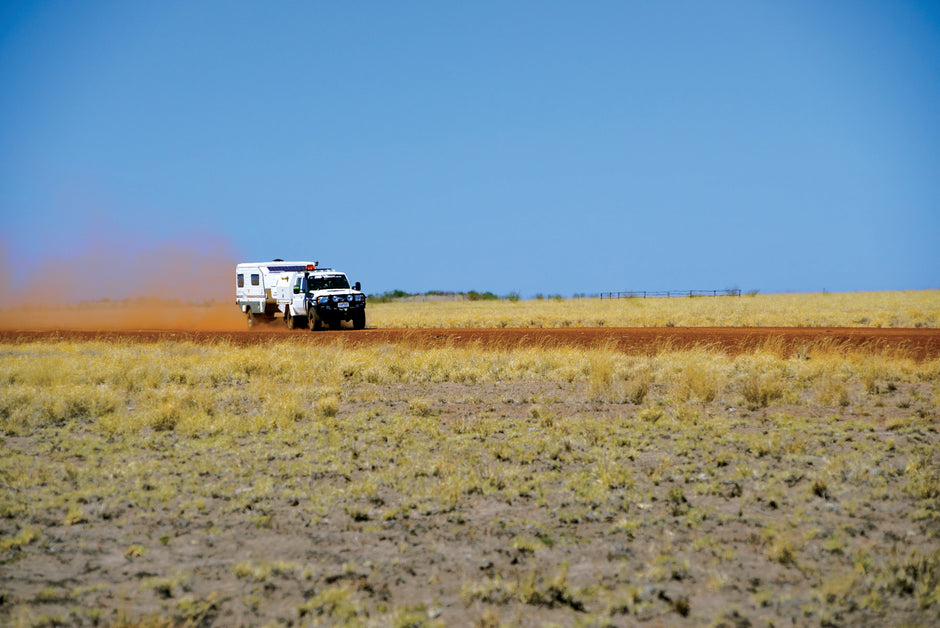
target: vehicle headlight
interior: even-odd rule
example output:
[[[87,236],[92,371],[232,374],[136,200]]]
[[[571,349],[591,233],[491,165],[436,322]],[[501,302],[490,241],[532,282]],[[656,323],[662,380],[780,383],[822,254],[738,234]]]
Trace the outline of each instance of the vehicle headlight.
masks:
[[[355,301],[359,302],[363,301],[363,295],[359,294],[358,294],[356,295],[355,296]]]
[[[337,302],[339,301],[339,297],[335,296],[332,297],[333,302]]]
[[[326,296],[319,296],[317,300],[318,303],[328,303],[330,297]]]

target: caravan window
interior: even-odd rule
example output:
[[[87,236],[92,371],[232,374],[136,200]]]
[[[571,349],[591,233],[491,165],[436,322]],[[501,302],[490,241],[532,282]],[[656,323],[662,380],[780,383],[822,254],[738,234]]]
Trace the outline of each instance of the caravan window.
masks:
[[[237,274],[237,287],[242,288],[244,287],[244,274]]]
[[[260,284],[260,274],[252,274],[251,277],[251,285],[254,286],[259,286]]]

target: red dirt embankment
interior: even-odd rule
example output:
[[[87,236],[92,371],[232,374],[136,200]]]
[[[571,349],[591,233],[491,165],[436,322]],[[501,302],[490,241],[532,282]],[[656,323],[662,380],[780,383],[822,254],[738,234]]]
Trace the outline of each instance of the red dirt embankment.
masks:
[[[173,341],[226,342],[241,345],[287,340],[315,344],[341,343],[348,345],[403,343],[417,348],[449,346],[478,346],[483,348],[552,347],[602,347],[634,354],[648,354],[665,350],[706,349],[736,354],[765,349],[785,356],[821,348],[842,352],[859,351],[893,353],[919,360],[940,358],[940,329],[821,328],[754,327],[748,328],[716,327],[624,328],[385,329],[350,330],[313,332],[304,330],[293,331],[275,328],[247,331],[181,328],[173,330],[135,329],[105,330],[0,330],[0,341],[7,342],[56,339],[67,340],[125,340],[139,342]]]

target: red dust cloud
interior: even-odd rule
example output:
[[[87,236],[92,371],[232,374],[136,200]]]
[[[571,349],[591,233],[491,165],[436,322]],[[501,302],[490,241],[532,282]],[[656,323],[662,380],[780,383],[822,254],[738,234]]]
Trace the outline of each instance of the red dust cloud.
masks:
[[[120,250],[105,243],[98,243],[87,253],[68,259],[49,259],[30,265],[13,277],[14,266],[4,257],[0,277],[0,290],[9,297],[0,312],[0,330],[163,330],[222,331],[245,330],[246,320],[234,303],[234,269],[237,259],[227,244],[218,240],[198,241],[191,239],[134,251]]]

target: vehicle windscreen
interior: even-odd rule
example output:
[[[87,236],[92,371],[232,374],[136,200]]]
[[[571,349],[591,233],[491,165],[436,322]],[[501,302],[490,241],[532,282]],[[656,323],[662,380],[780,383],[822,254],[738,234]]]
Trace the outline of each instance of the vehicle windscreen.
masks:
[[[308,281],[308,290],[312,291],[328,289],[349,289],[349,284],[345,275],[331,275],[329,276],[310,277]]]

